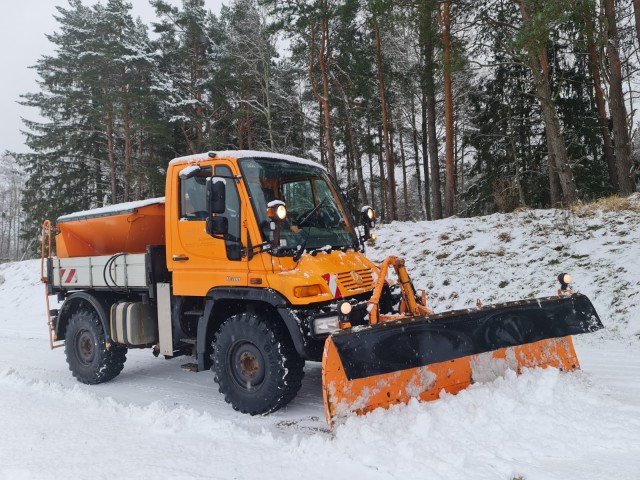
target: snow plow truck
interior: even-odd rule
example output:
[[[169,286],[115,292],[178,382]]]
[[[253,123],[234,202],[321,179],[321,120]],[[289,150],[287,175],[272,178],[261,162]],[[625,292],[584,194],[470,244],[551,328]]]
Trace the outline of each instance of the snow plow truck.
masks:
[[[330,426],[351,414],[361,414],[396,403],[437,399],[442,390],[454,394],[474,382],[474,372],[489,360],[518,371],[526,367],[549,366],[569,370],[580,368],[570,336],[603,328],[590,299],[569,290],[569,275],[560,275],[561,289],[553,296],[487,306],[479,304],[465,310],[434,313],[426,305],[424,292],[416,292],[401,258],[390,257],[377,264],[364,255],[376,214],[368,205],[352,216],[337,183],[319,163],[291,156],[251,151],[219,151],[177,158],[168,164],[165,197],[116,205],[60,216],[54,224],[44,221],[42,240],[42,279],[46,286],[50,348],[64,347],[70,371],[80,383],[97,384],[114,379],[123,369],[128,349],[150,348],[157,357],[194,356],[190,368],[198,372],[211,370],[220,392],[234,409],[253,415],[271,413],[293,400],[301,386],[305,361],[321,362],[325,413]],[[57,308],[50,308],[52,296],[57,296]]]

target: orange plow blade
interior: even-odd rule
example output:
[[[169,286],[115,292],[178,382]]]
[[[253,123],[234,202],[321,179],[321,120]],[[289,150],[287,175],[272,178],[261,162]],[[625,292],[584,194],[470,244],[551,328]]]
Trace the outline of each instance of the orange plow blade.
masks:
[[[509,368],[519,373],[522,368],[553,367],[568,371],[578,369],[579,365],[570,335],[594,331],[603,327],[588,297],[576,294],[569,297],[551,297],[434,315],[415,317],[341,332],[327,339],[324,352],[322,378],[326,417],[330,425],[349,415],[366,413],[380,407],[407,402],[412,398],[425,401],[437,399],[442,391],[454,394],[474,383],[490,380]]]

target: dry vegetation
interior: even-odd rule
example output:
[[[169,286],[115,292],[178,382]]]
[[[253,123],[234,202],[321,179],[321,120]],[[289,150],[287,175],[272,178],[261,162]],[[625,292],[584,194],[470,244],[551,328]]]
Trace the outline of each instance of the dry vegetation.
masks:
[[[570,209],[578,217],[592,216],[600,211],[605,212],[614,212],[627,211],[640,213],[640,194],[635,194],[628,197],[622,197],[615,195],[610,197],[599,199],[589,203],[580,203],[572,206]]]

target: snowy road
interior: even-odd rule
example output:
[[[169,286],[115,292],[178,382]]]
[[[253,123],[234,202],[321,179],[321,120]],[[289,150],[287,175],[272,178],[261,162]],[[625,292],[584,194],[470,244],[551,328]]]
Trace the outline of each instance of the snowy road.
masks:
[[[231,410],[216,390],[209,373],[195,374],[180,370],[180,362],[155,359],[146,351],[131,352],[124,372],[114,382],[94,387],[79,385],[69,376],[62,351],[47,351],[45,335],[17,335],[13,329],[0,329],[0,424],[4,433],[0,442],[0,478],[112,478],[116,474],[137,478],[153,476],[181,478],[299,478],[304,471],[306,478],[474,478],[578,479],[601,478],[637,479],[640,466],[640,349],[617,349],[612,346],[577,344],[584,371],[566,376],[554,371],[535,371],[518,378],[504,378],[432,404],[416,404],[373,414],[367,419],[356,418],[339,428],[334,436],[327,431],[323,416],[318,365],[309,366],[301,394],[288,408],[267,417],[247,417]]]

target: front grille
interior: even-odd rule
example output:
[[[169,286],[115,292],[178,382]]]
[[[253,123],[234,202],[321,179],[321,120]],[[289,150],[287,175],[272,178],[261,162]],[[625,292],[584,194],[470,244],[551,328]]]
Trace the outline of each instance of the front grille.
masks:
[[[373,286],[373,275],[371,269],[361,269],[363,270],[358,270],[340,273],[337,278],[339,286],[343,289],[349,291],[353,291],[365,289],[371,289]]]

